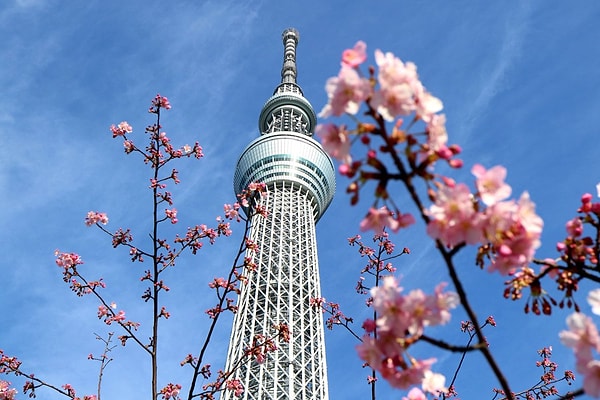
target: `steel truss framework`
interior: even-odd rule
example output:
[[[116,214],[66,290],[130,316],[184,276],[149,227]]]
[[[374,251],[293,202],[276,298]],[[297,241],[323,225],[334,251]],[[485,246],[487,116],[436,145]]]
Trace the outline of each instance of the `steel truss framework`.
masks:
[[[276,400],[293,399],[322,400],[328,398],[323,323],[323,313],[310,307],[310,299],[320,297],[320,290],[315,229],[313,211],[316,205],[311,195],[301,186],[292,182],[278,182],[271,186],[265,203],[270,215],[266,218],[258,218],[252,229],[252,237],[259,245],[259,252],[254,256],[258,269],[249,275],[247,283],[242,289],[233,328],[228,358],[228,362],[232,364],[244,357],[245,350],[251,345],[255,334],[274,335],[273,324],[287,323],[292,334],[288,343],[279,342],[277,351],[268,354],[266,361],[261,364],[250,358],[240,366],[235,375],[245,386],[244,399]],[[224,399],[234,398],[229,392]]]

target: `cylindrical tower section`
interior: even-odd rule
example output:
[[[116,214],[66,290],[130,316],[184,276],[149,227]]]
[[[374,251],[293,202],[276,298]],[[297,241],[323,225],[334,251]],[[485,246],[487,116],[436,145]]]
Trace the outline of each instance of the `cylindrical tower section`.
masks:
[[[335,190],[335,171],[332,161],[317,141],[307,136],[291,132],[280,132],[276,134],[265,135],[252,142],[242,154],[238,162],[234,178],[234,186],[236,193],[241,193],[250,183],[255,182],[265,183],[267,187],[276,182],[293,182],[306,191],[315,204],[313,208],[313,217],[316,222],[326,210],[333,198]]]

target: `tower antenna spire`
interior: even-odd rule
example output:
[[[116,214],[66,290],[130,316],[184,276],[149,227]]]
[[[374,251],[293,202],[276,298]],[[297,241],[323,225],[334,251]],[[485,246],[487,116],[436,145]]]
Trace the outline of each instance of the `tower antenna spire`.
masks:
[[[283,32],[282,37],[284,48],[284,54],[283,67],[281,73],[282,80],[281,81],[282,84],[289,83],[296,84],[297,69],[296,66],[296,49],[299,39],[299,34],[297,30],[293,28],[288,28]]]

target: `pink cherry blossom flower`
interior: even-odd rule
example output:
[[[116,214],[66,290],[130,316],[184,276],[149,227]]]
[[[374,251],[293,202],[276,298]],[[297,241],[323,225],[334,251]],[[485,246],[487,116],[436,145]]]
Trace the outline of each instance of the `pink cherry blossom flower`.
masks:
[[[424,360],[411,360],[411,364],[409,368],[403,369],[399,369],[398,366],[394,360],[388,358],[382,363],[382,367],[379,372],[381,373],[383,378],[389,382],[391,386],[401,389],[405,389],[413,385],[420,384],[423,380],[426,372],[430,370],[432,364],[435,363],[436,359],[432,358]]]
[[[172,224],[176,224],[178,222],[177,215],[177,209],[175,208],[171,208],[173,209],[165,209],[166,218],[168,218],[170,219]]]
[[[171,106],[169,101],[167,97],[162,96],[158,93],[152,101],[152,106],[149,110],[155,110],[149,112],[155,112],[159,108],[163,108],[167,110],[171,109]]]
[[[0,380],[0,400],[14,400],[17,393],[17,390],[13,388],[10,388],[10,382],[2,380]]]
[[[376,234],[381,235],[386,227],[391,229],[392,231],[397,232],[400,228],[400,222],[396,219],[394,217],[393,213],[385,206],[378,209],[371,207],[365,217],[360,224],[361,231],[373,230]]]
[[[228,281],[221,277],[218,278],[214,278],[214,280],[208,284],[210,288],[215,288],[220,287],[225,288],[229,286]]]
[[[108,325],[111,325],[113,321],[114,322],[123,322],[125,319],[125,313],[122,309],[119,313],[113,316],[108,316],[105,320],[104,322]],[[99,313],[100,315],[100,310]]]
[[[424,372],[424,377],[422,383],[422,387],[423,391],[436,395],[447,392],[447,388],[445,386],[445,376],[441,374],[433,372],[429,370]]]
[[[172,398],[177,400],[180,391],[182,387],[178,384],[169,383],[168,385],[161,389],[162,390],[158,393],[162,395],[162,399],[168,400]]]
[[[483,203],[489,206],[495,204],[496,202],[504,200],[510,196],[512,190],[510,186],[504,182],[506,175],[506,169],[501,166],[495,166],[488,170],[486,170],[481,164],[475,164],[471,171],[476,178],[476,186]]]
[[[361,64],[367,59],[366,48],[366,44],[362,41],[358,41],[352,49],[347,49],[343,52],[342,57],[342,64],[350,67],[355,68]]]
[[[226,388],[233,391],[235,397],[241,397],[244,392],[244,387],[240,380],[236,379],[233,379],[226,381]]]
[[[116,127],[113,123],[113,125],[111,125],[110,129],[113,134],[113,138],[117,137],[118,136],[124,136],[127,134],[132,132],[133,128],[126,122],[128,121],[122,121],[122,122],[117,125]]]
[[[430,367],[436,359],[419,360],[406,356],[405,351],[423,331],[425,325],[434,325],[447,322],[450,317],[448,310],[455,307],[458,303],[457,296],[451,292],[443,293],[444,284],[438,286],[433,295],[426,295],[420,290],[414,290],[406,295],[402,294],[402,290],[394,276],[383,277],[381,285],[371,289],[372,305],[378,316],[376,321],[367,320],[363,325],[368,333],[377,332],[377,336],[365,335],[362,342],[357,348],[358,355],[371,367],[378,371],[392,386],[405,389],[413,385],[422,384],[424,389],[433,393],[437,391],[445,391],[443,377],[431,373]]]
[[[592,312],[597,315],[600,315],[600,289],[594,289],[588,293],[587,299],[588,303],[592,306]]]
[[[591,318],[581,313],[572,313],[567,319],[567,323],[569,330],[561,331],[559,335],[561,342],[566,346],[572,348],[575,354],[577,370],[579,372],[583,372],[587,364],[593,360],[592,350],[598,351],[600,347],[600,336],[596,327]]]
[[[410,87],[414,89],[419,89],[421,85],[418,78],[416,64],[409,62],[405,64],[391,52],[384,53],[378,49],[375,52],[375,57],[376,63],[379,67],[378,80],[383,89],[400,84],[409,84]]]
[[[108,315],[108,308],[103,305],[100,305],[98,308],[98,318],[101,318]]]
[[[416,388],[412,388],[408,393],[407,396],[403,397],[402,400],[427,400],[426,394],[421,391],[420,389],[415,387]]]
[[[334,124],[327,123],[329,124],[319,124],[315,129],[315,133],[320,137],[323,148],[330,156],[335,158],[345,164],[350,164],[352,161],[350,154],[351,141],[347,130],[342,126],[340,127]]]
[[[88,226],[94,225],[98,223],[103,223],[101,224],[105,225],[108,223],[108,218],[106,214],[107,213],[102,213],[93,211],[89,211],[85,219],[85,224]]]
[[[401,214],[399,211],[396,215],[395,219],[396,219],[399,225],[399,228],[404,228],[414,224],[416,222],[414,216],[409,213]]]
[[[83,261],[79,255],[75,253],[68,253],[60,252],[59,250],[55,250],[55,255],[57,258],[55,262],[58,266],[63,268],[66,270],[76,266],[77,265],[83,264]]]
[[[540,238],[543,226],[543,221],[535,212],[535,205],[530,199],[526,191],[521,197],[518,202],[510,201],[499,202],[487,208],[485,212],[484,230],[486,237],[493,246],[496,256],[489,267],[489,271],[498,271],[503,275],[514,273],[517,267],[525,266],[532,260],[536,249],[541,245]]]
[[[582,235],[583,231],[583,224],[580,218],[576,217],[571,220],[569,220],[566,224],[566,228],[567,232],[572,238],[576,238]]]
[[[123,144],[124,146],[124,150],[126,154],[129,154],[134,151],[135,147],[135,146],[133,142],[129,140],[125,140]]]
[[[393,121],[395,117],[402,115],[407,115],[414,111],[415,107],[413,92],[408,84],[400,84],[384,89],[375,92],[370,102],[371,106],[388,121]]]
[[[358,112],[361,102],[367,99],[371,93],[371,85],[368,79],[361,77],[356,70],[345,65],[343,65],[337,77],[328,78],[325,88],[328,96],[328,102],[319,114],[320,117],[337,116],[347,113],[354,115]]]
[[[397,280],[393,277],[389,276],[384,278],[381,285],[372,288],[370,292],[372,297],[372,305],[379,315],[376,322],[377,328],[385,332],[398,332],[399,336],[404,336],[406,332],[411,324],[411,320],[407,318],[406,311],[411,308],[406,305],[406,297],[401,295],[402,287],[398,286]]]
[[[438,98],[432,95],[424,89],[416,94],[416,113],[419,118],[427,123],[432,119],[435,114],[443,109],[443,105],[442,101]]]
[[[435,203],[429,208],[428,213],[431,219],[427,227],[427,233],[435,239],[439,239],[446,246],[452,247],[464,242],[468,244],[475,244],[480,242],[483,238],[481,227],[482,217],[474,207],[472,195],[468,187],[464,184],[458,184],[453,187],[442,186],[436,195]]]
[[[459,297],[455,292],[443,292],[447,285],[446,283],[442,282],[436,286],[433,295],[427,296],[426,302],[427,316],[424,320],[424,324],[427,326],[443,325],[449,322],[451,318],[450,310],[456,308],[460,303]]]
[[[426,129],[427,135],[427,144],[430,150],[437,152],[448,150],[447,145],[448,137],[445,125],[446,123],[446,118],[444,114],[436,114],[431,117],[427,123]]]
[[[224,209],[225,217],[230,220],[234,220],[234,218],[237,222],[241,222],[241,217],[239,212],[240,206],[240,204],[236,202],[233,205],[229,204],[224,204]]]
[[[370,101],[371,106],[377,110],[386,120],[393,121],[396,116],[403,115],[408,115],[417,110],[416,98],[423,90],[422,85],[418,78],[416,67],[413,63],[404,63],[389,52],[384,54],[381,50],[375,50],[375,59],[379,69],[378,79],[379,85],[379,89],[373,95]]]
[[[586,364],[585,368],[581,371],[580,371],[583,375],[583,388],[585,393],[590,396],[596,398],[600,397],[600,361],[594,360]]]

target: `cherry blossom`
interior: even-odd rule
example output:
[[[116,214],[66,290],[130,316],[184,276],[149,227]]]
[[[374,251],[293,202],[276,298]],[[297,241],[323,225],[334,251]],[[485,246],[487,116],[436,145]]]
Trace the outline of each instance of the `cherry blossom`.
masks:
[[[85,224],[88,226],[94,225],[98,223],[103,223],[101,224],[105,225],[108,223],[108,218],[106,214],[107,213],[102,213],[93,211],[89,211],[85,219]]]
[[[434,204],[429,208],[428,213],[431,219],[427,227],[427,233],[435,239],[439,239],[443,244],[449,247],[453,247],[461,243],[474,244],[480,243],[483,238],[481,227],[482,219],[481,215],[474,209],[473,197],[469,189],[466,185],[461,183],[452,187],[446,186],[442,186],[436,195]]]
[[[415,65],[411,63],[404,64],[401,60],[388,51],[385,55],[380,49],[375,51],[375,59],[379,68],[378,81],[380,88],[374,93],[370,103],[386,120],[393,121],[395,117],[403,115],[408,115],[416,110],[415,96],[415,92],[421,90],[422,86],[418,78]]]
[[[434,115],[443,109],[443,104],[441,100],[423,89],[422,91],[417,93],[416,102],[416,115],[425,122],[429,122]]]
[[[427,400],[427,398],[426,394],[421,391],[420,389],[415,387],[416,388],[412,388],[408,393],[407,396],[403,397],[402,400]]]
[[[177,215],[177,209],[175,208],[171,208],[173,209],[165,209],[166,218],[170,219],[172,224],[176,224],[178,222]]]
[[[135,147],[134,143],[133,142],[129,140],[125,140],[123,144],[125,153],[128,154],[132,153],[134,151]]]
[[[588,293],[587,299],[588,303],[592,306],[592,312],[597,315],[600,315],[600,289],[594,289]]]
[[[436,395],[447,392],[447,388],[445,386],[445,377],[441,374],[430,371],[426,371],[424,374],[424,378],[422,382],[422,387],[423,391]]]
[[[342,65],[345,65],[354,68],[358,67],[361,64],[367,59],[366,50],[366,44],[362,41],[358,41],[352,49],[346,49],[342,54]]]
[[[535,212],[535,205],[529,198],[528,192],[524,192],[518,202],[511,201],[499,202],[488,208],[485,213],[486,217],[484,229],[487,238],[493,246],[496,256],[492,261],[489,271],[498,271],[503,274],[509,274],[514,272],[516,267],[525,266],[532,260],[536,249],[541,245],[540,238],[543,226],[543,221]]]
[[[351,140],[347,131],[343,126],[340,127],[334,124],[319,124],[315,129],[315,133],[321,138],[321,142],[324,149],[328,154],[345,164],[350,164],[352,160],[350,153]]]
[[[113,134],[113,138],[117,137],[118,136],[124,136],[129,133],[133,132],[133,128],[126,121],[122,121],[122,122],[115,126],[115,124],[111,125],[110,129]]]
[[[241,221],[241,217],[239,212],[240,206],[240,204],[236,202],[233,205],[229,204],[225,204],[224,207],[224,213],[226,218],[230,220],[235,220],[239,223]]]
[[[179,393],[181,389],[182,388],[180,384],[176,384],[170,383],[169,384],[160,390],[159,395],[160,393],[162,395],[162,399],[168,400],[172,398],[173,399],[178,399],[179,397]]]
[[[583,231],[583,224],[580,218],[576,217],[571,220],[567,221],[566,226],[567,233],[573,238],[576,238],[582,235]]]
[[[448,137],[445,125],[446,123],[446,118],[444,114],[434,114],[429,120],[427,124],[426,129],[428,136],[427,144],[429,149],[439,154],[443,154],[448,151],[447,145]],[[451,154],[447,156],[441,158],[447,159]]]
[[[371,289],[372,305],[377,313],[377,321],[366,320],[364,325],[367,333],[363,338],[362,342],[357,348],[358,355],[372,368],[376,370],[394,387],[405,389],[413,385],[423,384],[424,390],[432,392],[445,391],[443,377],[436,374],[432,375],[430,367],[435,362],[434,358],[419,360],[409,357],[405,353],[406,349],[418,340],[426,326],[443,324],[449,321],[450,317],[449,310],[455,307],[458,303],[457,295],[449,292],[443,293],[444,284],[437,287],[434,295],[426,295],[420,290],[414,290],[405,295],[393,276],[383,277],[382,284]],[[375,331],[378,332],[376,336],[369,335]]]
[[[600,350],[600,337],[597,328],[590,318],[581,313],[573,313],[567,319],[567,323],[569,330],[560,332],[559,337],[564,345],[573,349],[576,360],[576,370],[583,375],[584,384],[583,382],[584,391],[589,395],[595,397],[600,397],[600,361],[594,360],[593,355],[594,350],[597,354]],[[593,299],[591,303],[596,303]]]
[[[167,110],[171,109],[171,106],[169,101],[167,97],[162,96],[158,93],[152,101],[152,104],[149,110],[149,112],[153,113],[157,113],[160,108],[163,108]]]
[[[371,93],[371,86],[369,81],[365,78],[361,77],[356,70],[345,65],[343,65],[337,77],[329,78],[326,84],[326,90],[328,97],[328,102],[319,114],[320,117],[327,117],[331,115],[339,116],[345,113],[354,114],[358,112],[361,102],[367,99]]]
[[[226,382],[226,387],[228,390],[232,390],[234,392],[234,396],[239,397],[241,397],[244,392],[244,387],[242,383],[237,379],[232,379],[227,381]]]
[[[372,230],[379,235],[383,234],[385,227],[390,228],[393,232],[397,232],[402,227],[404,227],[414,223],[414,218],[409,214],[403,214],[396,218],[392,212],[385,206],[378,209],[371,207],[365,217],[360,224],[361,231]]]
[[[17,393],[17,390],[13,388],[10,388],[10,382],[2,380],[0,380],[0,400],[14,400]]]
[[[512,190],[510,186],[504,182],[506,175],[506,169],[501,166],[495,166],[488,170],[486,170],[481,164],[475,164],[471,171],[476,178],[476,186],[480,197],[484,204],[489,206],[495,204],[496,202],[504,200],[510,196]]]
[[[585,393],[593,397],[598,398],[600,397],[600,361],[594,360],[588,363],[583,371],[578,371],[583,373],[583,386]]]
[[[567,323],[569,330],[560,332],[559,337],[564,345],[573,349],[576,357],[578,371],[583,372],[587,364],[593,359],[592,350],[598,351],[600,347],[600,337],[597,328],[589,317],[581,313],[572,313],[567,319]]]

